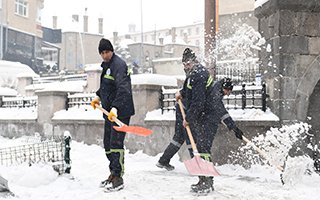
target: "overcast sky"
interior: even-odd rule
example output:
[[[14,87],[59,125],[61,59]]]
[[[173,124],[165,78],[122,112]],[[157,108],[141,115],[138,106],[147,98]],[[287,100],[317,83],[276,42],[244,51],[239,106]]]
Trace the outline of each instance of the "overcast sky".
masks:
[[[98,33],[98,17],[104,17],[104,33],[107,37],[112,35],[112,31],[118,31],[121,36],[127,32],[128,32],[128,24],[132,23],[136,24],[136,30],[141,31],[141,1],[142,1],[143,19],[143,29],[144,31],[157,29],[168,28],[175,26],[189,25],[195,22],[204,20],[204,0],[112,0],[44,0],[44,8],[42,11],[42,25],[48,27],[52,28],[52,16],[58,16],[58,28],[66,29],[70,26],[72,14],[78,14],[81,21],[87,7],[87,14],[89,17],[89,32],[94,33]]]

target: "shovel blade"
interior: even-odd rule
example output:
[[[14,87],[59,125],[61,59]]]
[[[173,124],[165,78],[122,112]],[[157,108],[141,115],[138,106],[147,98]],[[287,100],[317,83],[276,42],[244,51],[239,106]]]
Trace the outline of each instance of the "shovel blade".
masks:
[[[190,160],[188,160],[184,161],[184,163],[189,173],[189,174],[199,176],[218,176],[220,175],[213,165],[213,163],[207,161],[202,159],[200,156],[195,156]]]
[[[153,131],[149,129],[143,127],[135,126],[129,126],[125,125],[123,126],[113,126],[114,129],[121,132],[125,132],[134,134],[142,136],[147,136],[151,134],[152,134]]]

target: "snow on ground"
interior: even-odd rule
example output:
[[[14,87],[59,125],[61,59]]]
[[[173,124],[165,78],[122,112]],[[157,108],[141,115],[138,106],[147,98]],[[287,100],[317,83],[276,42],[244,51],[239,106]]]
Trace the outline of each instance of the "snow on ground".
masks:
[[[72,171],[73,180],[65,175],[59,176],[47,165],[41,164],[37,164],[30,167],[25,165],[6,167],[0,165],[0,174],[9,181],[9,188],[16,196],[4,198],[0,194],[0,199],[22,200],[65,200],[75,199],[80,200],[96,199],[94,200],[117,199],[181,199],[185,200],[192,199],[266,199],[289,200],[293,199],[306,200],[313,200],[320,199],[319,189],[320,181],[320,176],[314,173],[307,175],[293,176],[290,183],[282,185],[280,181],[280,174],[278,170],[272,167],[267,166],[255,165],[249,169],[245,169],[237,165],[227,165],[217,166],[218,171],[223,175],[215,178],[215,191],[205,196],[196,196],[189,192],[190,185],[197,182],[197,177],[190,176],[186,170],[183,163],[179,161],[178,155],[174,157],[171,162],[177,169],[169,172],[165,170],[157,168],[155,164],[158,160],[160,155],[153,157],[145,155],[141,151],[131,155],[127,149],[124,163],[126,172],[124,176],[125,188],[121,191],[114,193],[105,193],[102,189],[98,187],[100,181],[108,176],[108,162],[101,147],[96,145],[87,145],[83,143],[72,141],[71,146]],[[14,139],[0,138],[1,147],[23,144],[31,139],[26,137]]]
[[[37,112],[37,108],[35,107],[31,107],[27,108],[0,108],[0,119],[5,120],[24,120],[37,119],[38,114]]]

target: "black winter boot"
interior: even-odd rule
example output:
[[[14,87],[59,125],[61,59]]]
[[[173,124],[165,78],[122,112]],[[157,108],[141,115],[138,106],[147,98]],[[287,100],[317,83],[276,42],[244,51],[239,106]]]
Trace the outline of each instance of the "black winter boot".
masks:
[[[170,165],[169,163],[172,157],[178,152],[179,148],[179,147],[171,143],[170,143],[166,149],[165,150],[163,154],[160,158],[157,164],[155,165],[158,167],[167,169],[169,171],[174,169],[174,166]]]
[[[201,193],[205,194],[209,193],[214,190],[213,185],[213,177],[209,177],[199,176],[199,182],[196,184],[191,185],[191,192],[196,193]]]
[[[173,169],[176,168],[168,163],[160,163],[160,161],[155,165],[160,168],[164,168],[169,171],[175,170]]]
[[[105,187],[105,191],[107,192],[118,191],[124,188],[124,185],[123,178],[118,176],[114,176],[112,180],[111,181],[111,185],[108,185],[108,187]]]
[[[109,187],[107,186],[112,184],[112,180],[114,177],[114,175],[110,174],[108,178],[105,180],[101,182],[99,187],[104,188],[105,187]]]

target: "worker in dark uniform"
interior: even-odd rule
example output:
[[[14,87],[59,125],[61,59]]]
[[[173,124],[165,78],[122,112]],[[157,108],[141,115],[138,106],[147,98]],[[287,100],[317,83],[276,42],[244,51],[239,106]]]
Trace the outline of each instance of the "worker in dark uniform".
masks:
[[[226,88],[218,91],[220,92],[229,91],[226,93],[215,93],[215,90],[213,86],[213,80],[206,69],[197,61],[194,53],[191,49],[186,48],[183,54],[182,60],[187,77],[186,78],[183,89],[176,94],[176,99],[182,99],[184,103],[186,112],[186,118],[182,124],[185,127],[189,125],[194,138],[197,144],[197,148],[202,158],[212,163],[211,154],[211,149],[214,137],[217,131],[218,125],[220,121],[217,124],[216,115],[220,116],[222,121],[231,129],[237,130],[236,136],[240,138],[242,134],[241,130],[236,127],[231,117],[227,116],[227,112],[225,109],[222,101],[223,95],[229,94],[233,86],[231,81],[225,83],[225,85],[220,85]],[[181,116],[179,109],[177,115],[180,116],[177,120],[179,120],[176,124],[176,132],[172,141],[168,146],[157,164],[158,167],[163,167],[171,171],[174,167],[169,164],[170,160],[183,143],[186,137],[184,132],[181,131]],[[213,190],[213,177],[199,176],[199,183],[191,185],[191,191],[198,193],[207,193]],[[220,102],[217,107],[214,102],[221,100],[223,108],[222,108]],[[217,112],[224,114],[215,114]]]
[[[98,49],[103,61],[101,65],[102,69],[100,80],[100,87],[96,93],[97,97],[92,100],[91,105],[96,109],[96,104],[100,105],[101,100],[102,107],[109,112],[109,116],[103,115],[105,120],[104,131],[104,140],[103,140],[106,156],[110,163],[109,165],[110,175],[106,180],[101,182],[100,186],[104,187],[108,190],[119,190],[124,187],[123,183],[124,165],[124,145],[125,133],[116,131],[113,127],[117,125],[112,118],[116,117],[125,124],[129,124],[131,116],[135,114],[134,108],[131,83],[130,72],[124,60],[123,60],[113,52],[114,50],[110,41],[103,38],[100,41]]]

